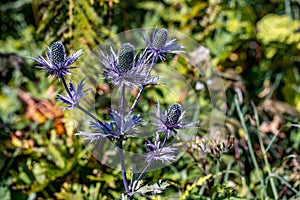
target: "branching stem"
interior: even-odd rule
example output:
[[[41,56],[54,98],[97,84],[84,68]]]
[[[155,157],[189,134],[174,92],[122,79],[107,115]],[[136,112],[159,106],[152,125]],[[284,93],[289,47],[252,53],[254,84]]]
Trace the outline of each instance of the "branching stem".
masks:
[[[145,172],[149,167],[151,164],[153,160],[155,155],[152,157],[152,158],[143,169],[139,175],[136,181],[138,183]],[[159,151],[156,155],[160,155],[165,145],[169,134],[169,130],[168,129],[164,138],[164,140],[160,148],[159,147]],[[136,190],[135,186],[133,189],[132,187],[132,192],[136,191]]]
[[[141,86],[141,88],[134,101],[127,115],[127,118],[130,117],[130,116],[132,113],[136,105],[140,98],[142,93],[145,88],[145,85]],[[157,55],[156,57],[155,55],[152,59],[152,60],[148,73],[147,71],[147,76],[149,76],[152,70],[156,60]]]
[[[108,131],[109,131],[109,130],[103,122],[102,122],[95,116],[87,110],[85,109],[81,106],[80,105],[79,103],[76,107],[83,112],[96,121],[104,128]],[[70,98],[74,98],[73,97],[69,89],[63,76],[60,77],[63,83],[64,87]]]

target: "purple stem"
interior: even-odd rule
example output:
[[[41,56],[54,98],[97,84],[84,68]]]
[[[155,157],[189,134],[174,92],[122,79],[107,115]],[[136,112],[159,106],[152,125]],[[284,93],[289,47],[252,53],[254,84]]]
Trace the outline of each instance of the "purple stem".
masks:
[[[124,160],[123,148],[122,141],[118,141],[117,145],[119,149],[119,157],[122,170],[122,175],[124,187],[127,193],[129,192],[129,188],[128,183],[126,177],[125,165]],[[106,125],[104,124],[92,114],[88,111],[82,107],[78,104],[76,107],[83,112],[96,121],[100,124],[106,129],[109,131],[106,127]],[[70,92],[68,87],[67,86],[66,82],[63,76],[61,76],[62,81],[65,88],[70,98],[72,98],[71,92]],[[122,122],[124,119],[124,90],[125,88],[123,86],[122,91],[122,97],[121,101],[122,107],[123,118]],[[125,123],[121,123],[123,124]],[[123,126],[125,125],[121,125]]]
[[[64,87],[68,94],[70,98],[73,98],[71,92],[70,92],[68,87],[64,78],[64,76],[60,76],[61,79],[63,83]]]
[[[117,143],[118,148],[119,152],[119,158],[121,166],[122,176],[124,188],[125,188],[127,194],[129,192],[129,188],[128,183],[126,176],[126,171],[125,167],[124,156],[122,140],[119,140]],[[124,135],[123,134],[124,128],[124,115],[125,109],[124,111],[125,103],[125,87],[124,83],[121,87],[121,130],[120,134]]]
[[[101,122],[98,118],[88,111],[82,107],[78,104],[76,107],[83,112],[96,121],[103,127],[108,131],[109,131],[109,130],[103,122]],[[69,89],[63,76],[60,77],[63,83],[64,87],[68,94],[71,99],[72,97],[72,95]]]
[[[124,112],[125,114],[124,108],[125,110],[125,86],[126,85],[122,84],[121,89],[121,134],[123,134],[124,130],[124,119],[125,121],[124,117],[125,115]]]
[[[128,113],[126,118],[128,118],[132,113],[137,103],[140,98],[143,91],[145,87],[145,85],[142,85],[142,86],[138,94],[135,99],[135,100],[132,105]],[[148,72],[147,71],[147,76],[149,76],[153,68],[155,61],[157,57],[156,54],[152,59],[151,65]]]
[[[138,177],[136,181],[136,183],[138,183],[145,172],[148,168],[152,162],[153,160],[153,158],[152,158],[143,169]],[[156,155],[160,155],[162,151],[162,150],[164,147],[169,134],[169,130],[168,129],[164,138],[164,140],[161,146],[159,153]],[[134,191],[135,191],[135,187],[131,190]]]
[[[133,110],[135,107],[137,103],[140,98],[143,91],[145,87],[146,86],[142,86],[142,87],[136,97],[135,100],[132,105],[127,115],[127,118],[130,117],[131,113],[132,115]]]
[[[121,166],[122,174],[123,183],[126,193],[129,193],[129,188],[126,176],[125,164],[124,160],[123,147],[122,141],[118,141],[117,144],[119,152],[119,157]]]

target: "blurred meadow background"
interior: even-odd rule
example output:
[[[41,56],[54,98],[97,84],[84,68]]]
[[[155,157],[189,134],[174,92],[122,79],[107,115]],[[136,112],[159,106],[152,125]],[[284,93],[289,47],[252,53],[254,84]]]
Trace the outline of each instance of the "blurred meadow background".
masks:
[[[195,89],[200,107],[199,128],[195,137],[189,141],[186,153],[177,161],[166,167],[149,173],[145,182],[150,184],[161,179],[166,180],[170,185],[162,194],[136,195],[135,199],[300,199],[300,38],[300,0],[165,0],[161,1],[117,0],[1,0],[0,5],[0,194],[0,200],[51,199],[119,199],[123,188],[120,170],[113,169],[98,161],[85,147],[80,139],[74,135],[76,128],[72,119],[72,112],[61,112],[62,106],[55,101],[56,94],[64,90],[59,82],[47,78],[45,74],[33,68],[34,63],[24,56],[36,56],[38,52],[44,56],[46,47],[58,40],[63,42],[69,54],[82,48],[85,53],[82,60],[103,41],[121,32],[135,28],[148,27],[162,27],[180,32],[195,40],[201,45],[209,49],[212,63],[220,73],[226,90],[226,118],[223,131],[234,139],[228,152],[224,152],[212,141],[207,141],[206,152],[199,148],[198,142],[207,136],[206,128],[210,117],[209,109],[211,105],[210,94],[206,89],[197,89],[203,82],[203,77],[184,61],[176,69],[189,83]],[[104,81],[96,87],[96,98],[98,115],[102,118],[110,105],[111,87]],[[146,90],[136,109],[146,112],[153,99],[159,99],[161,104],[169,106],[170,100],[165,92],[154,88]]]

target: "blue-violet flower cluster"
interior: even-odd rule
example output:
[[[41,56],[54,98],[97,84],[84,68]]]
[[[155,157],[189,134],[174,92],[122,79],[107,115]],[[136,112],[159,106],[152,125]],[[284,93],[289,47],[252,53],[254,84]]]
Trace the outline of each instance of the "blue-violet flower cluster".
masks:
[[[62,110],[77,108],[91,118],[89,127],[95,131],[93,133],[87,132],[80,132],[76,134],[91,142],[97,142],[99,139],[106,138],[114,142],[119,149],[119,155],[122,172],[123,183],[127,194],[133,194],[137,191],[136,187],[129,186],[127,180],[123,152],[123,142],[130,137],[135,137],[137,128],[141,123],[143,118],[138,115],[133,115],[132,113],[145,87],[149,85],[156,85],[159,79],[159,76],[152,76],[151,72],[156,63],[167,59],[167,54],[176,54],[184,52],[183,47],[177,45],[177,39],[169,39],[169,34],[167,29],[156,29],[150,34],[148,30],[142,35],[145,43],[145,48],[138,52],[133,45],[127,42],[120,45],[117,54],[112,47],[107,55],[100,49],[100,62],[104,67],[103,72],[103,76],[109,80],[114,87],[118,87],[122,91],[121,102],[121,111],[110,109],[110,121],[101,122],[97,116],[88,111],[80,105],[80,102],[87,93],[89,89],[84,89],[84,79],[75,87],[71,81],[67,84],[64,76],[71,73],[70,69],[75,68],[72,64],[79,59],[82,54],[81,50],[67,57],[65,53],[65,46],[60,42],[55,42],[47,49],[46,58],[40,55],[36,58],[28,57],[38,63],[36,67],[46,71],[49,75],[57,78],[62,81],[67,95],[58,94],[56,98],[68,106]],[[157,107],[155,121],[153,124],[156,128],[153,138],[146,141],[146,145],[147,154],[145,159],[147,163],[137,179],[130,181],[138,183],[142,176],[153,161],[159,161],[169,163],[175,159],[175,148],[166,146],[167,141],[171,134],[175,137],[177,133],[177,129],[183,129],[188,127],[192,124],[184,124],[182,120],[184,113],[180,104],[177,103],[170,106],[166,112],[162,112],[159,103]],[[128,113],[125,113],[124,104],[124,95],[125,87],[136,88],[140,90]],[[164,139],[160,140],[160,134],[164,134]]]

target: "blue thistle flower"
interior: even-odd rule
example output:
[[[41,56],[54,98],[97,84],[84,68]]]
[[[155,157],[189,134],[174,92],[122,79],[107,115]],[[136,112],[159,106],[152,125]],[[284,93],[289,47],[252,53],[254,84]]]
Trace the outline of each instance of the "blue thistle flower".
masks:
[[[183,112],[181,107],[180,104],[175,104],[171,105],[167,111],[163,114],[160,108],[160,104],[158,104],[156,110],[156,115],[154,123],[153,123],[156,127],[157,132],[160,133],[166,133],[169,135],[167,136],[168,138],[170,133],[171,133],[175,136],[177,133],[176,129],[184,129],[190,127],[193,123],[184,124],[182,121],[185,112]]]
[[[154,36],[153,41],[153,47],[157,49],[163,49],[165,47],[168,37],[168,33],[167,29],[163,28],[161,29],[159,29]]]
[[[42,55],[38,54],[38,58],[28,57],[38,63],[40,64],[34,67],[39,68],[45,71],[49,74],[49,78],[51,76],[55,76],[59,78],[68,74],[70,74],[70,69],[74,68],[76,67],[71,67],[72,64],[79,59],[79,58],[83,53],[81,49],[68,57],[66,57],[64,45],[61,42],[57,41],[59,42],[54,42],[51,46],[51,48],[47,47],[46,57],[45,59]]]
[[[149,63],[146,56],[146,51],[141,52],[138,57],[137,61],[135,62],[137,56],[134,51],[134,47],[129,43],[125,43],[119,48],[118,57],[112,48],[110,48],[110,55],[105,55],[101,49],[100,52],[100,61],[105,67],[103,75],[108,79],[109,79],[114,86],[118,86],[125,85],[129,87],[139,87],[149,85],[154,85],[159,78],[160,77],[155,77],[151,76],[148,72],[150,67],[149,68]]]
[[[173,39],[169,40],[168,37],[169,34],[167,29],[163,28],[158,30],[155,28],[152,34],[150,35],[147,29],[144,35],[143,35],[147,48],[147,53],[151,56],[157,57],[162,61],[166,60],[166,55],[169,54],[176,54],[184,52],[183,50],[184,46],[177,46],[176,43],[177,43],[177,39]]]
[[[63,110],[69,109],[73,109],[78,105],[80,101],[86,94],[85,93],[90,89],[84,90],[83,91],[84,84],[84,80],[86,79],[82,79],[78,85],[76,90],[71,81],[69,89],[70,93],[67,97],[62,95],[58,94],[56,98],[66,104],[68,104],[68,107],[63,108]]]

